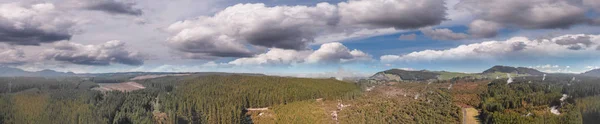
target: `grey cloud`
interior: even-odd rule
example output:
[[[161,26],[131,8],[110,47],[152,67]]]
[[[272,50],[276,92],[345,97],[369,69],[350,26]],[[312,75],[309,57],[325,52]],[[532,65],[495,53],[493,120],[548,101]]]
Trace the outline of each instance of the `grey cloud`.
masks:
[[[9,10],[0,12],[0,42],[18,45],[38,45],[42,43],[47,43],[64,40],[68,40],[72,38],[74,27],[79,23],[70,17],[65,16],[62,11],[56,10],[53,4],[48,3],[28,5],[24,5],[17,3],[7,3],[0,6],[0,9]]]
[[[397,29],[412,29],[435,25],[439,24],[446,19],[445,17],[447,8],[443,5],[446,3],[442,0],[423,0],[401,1],[397,0],[393,1],[387,0],[352,0],[347,2],[343,2],[338,4],[342,21],[348,24],[352,24],[365,25],[369,27],[382,28],[393,27]]]
[[[526,49],[527,45],[523,42],[514,42],[516,43],[512,43],[511,46],[512,50],[515,51],[520,51]]]
[[[433,39],[442,40],[460,40],[468,38],[468,35],[463,33],[456,33],[449,29],[444,28],[440,29],[439,29],[424,28],[420,30],[423,34]]]
[[[131,15],[138,16],[143,14],[143,12],[141,9],[133,7],[137,4],[133,3],[128,3],[120,1],[112,0],[87,0],[86,6],[85,8],[89,10],[93,10],[105,12],[111,14],[118,14]]]
[[[589,45],[595,44],[591,41],[590,37],[591,38],[590,36],[579,36],[575,37],[567,37],[554,41],[557,43],[555,44],[564,45],[576,45],[581,44],[587,46],[591,46]]]
[[[269,47],[281,48],[286,49],[292,49],[299,50],[306,49],[306,44],[314,42],[315,32],[317,31],[306,30],[302,30],[303,27],[299,26],[295,26],[295,28],[286,28],[267,26],[266,25],[260,29],[256,30],[257,31],[250,32],[245,36],[247,41],[252,44],[260,46]]]
[[[86,65],[105,66],[110,65],[114,63],[118,63],[128,65],[142,65],[144,60],[144,56],[136,51],[132,51],[128,50],[123,42],[114,40],[116,41],[109,41],[103,44],[97,45],[84,45],[76,43],[64,41],[55,43],[53,49],[46,50],[42,55],[45,59],[72,63],[75,64]]]
[[[0,24],[0,42],[6,42],[11,44],[24,45],[38,45],[41,43],[48,43],[63,40],[69,40],[72,36],[70,33],[66,32],[49,32],[33,28],[34,27],[28,27],[25,29],[15,29],[9,26]]]
[[[581,50],[583,47],[579,45],[571,45],[567,47],[568,49],[573,50]]]
[[[416,38],[416,34],[403,34],[401,35],[400,35],[398,39],[401,40],[415,40]]]
[[[477,18],[488,21],[492,21],[507,26],[529,29],[545,29],[568,28],[572,25],[586,23],[589,19],[585,14],[588,9],[589,8],[583,7],[581,0],[463,0],[456,6],[459,8],[465,9],[474,13]]]

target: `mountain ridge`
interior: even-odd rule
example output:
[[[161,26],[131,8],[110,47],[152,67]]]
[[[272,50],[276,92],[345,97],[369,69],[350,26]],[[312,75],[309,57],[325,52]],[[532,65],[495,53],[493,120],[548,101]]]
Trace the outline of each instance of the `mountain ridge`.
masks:
[[[501,65],[497,65],[492,67],[491,68],[486,70],[482,72],[483,74],[500,72],[503,73],[514,73],[521,74],[538,75],[542,75],[547,73],[545,73],[540,71],[532,68],[520,67],[505,66]]]

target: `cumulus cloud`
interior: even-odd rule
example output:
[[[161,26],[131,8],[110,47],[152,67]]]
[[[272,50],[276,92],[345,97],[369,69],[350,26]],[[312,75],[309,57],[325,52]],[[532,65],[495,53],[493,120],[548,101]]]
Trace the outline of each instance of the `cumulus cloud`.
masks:
[[[196,51],[199,53],[213,54],[227,52],[222,50],[226,50],[230,53],[244,54],[249,52],[244,46],[245,43],[258,46],[270,48],[294,49],[297,50],[306,49],[306,45],[313,41],[318,31],[326,30],[329,25],[335,25],[337,22],[336,6],[325,3],[321,3],[314,7],[300,6],[285,6],[267,7],[263,4],[238,4],[227,8],[211,17],[207,17],[203,16],[195,19],[182,21],[170,25],[167,30],[176,34],[168,40],[169,42],[177,46],[187,46],[187,48],[175,47],[178,50],[185,52]],[[215,46],[225,46],[216,44],[226,42],[228,49],[206,49]],[[217,54],[213,56],[226,57],[239,57],[235,54]],[[186,44],[200,44],[198,45],[184,45]]]
[[[71,63],[75,64],[86,65],[97,65],[104,66],[109,65],[114,63],[118,63],[128,65],[142,65],[144,60],[144,56],[137,51],[133,51],[127,50],[125,43],[117,40],[112,40],[114,41],[109,41],[103,44],[95,45],[85,45],[72,42],[63,41],[55,43],[52,49],[46,50],[42,55],[44,59]]]
[[[468,31],[471,36],[477,38],[488,38],[495,37],[498,33],[498,31],[501,27],[502,29],[501,25],[491,21],[479,20],[475,20],[469,24],[469,29]]]
[[[267,52],[263,54],[255,55],[254,57],[240,58],[229,62],[229,64],[236,65],[282,65],[305,64],[330,63],[342,63],[362,61],[368,61],[372,59],[371,55],[365,53],[359,50],[350,50],[342,44],[337,42],[323,44],[319,49],[314,51],[310,50],[303,50],[299,51],[295,50],[288,50],[276,48],[272,48]]]
[[[433,38],[431,39],[442,40],[460,40],[465,39],[469,37],[467,34],[461,33],[456,33],[449,29],[445,28],[438,29],[426,28],[422,28],[420,31],[426,36]]]
[[[305,57],[306,58],[309,54],[310,56],[311,51],[304,51],[288,50],[277,48],[273,48],[266,52],[267,53],[257,55],[253,57],[245,58],[240,58],[233,61],[229,62],[229,64],[238,65],[279,65],[294,64],[298,63],[303,62]]]
[[[399,1],[381,0],[354,0],[347,2],[341,2],[336,5],[327,3],[320,3],[314,6],[280,6],[268,7],[263,4],[238,4],[227,8],[211,16],[201,16],[197,18],[177,22],[169,26],[166,30],[172,34],[168,41],[176,50],[186,53],[200,54],[204,56],[221,57],[238,57],[253,54],[248,47],[273,48],[300,50],[306,50],[308,44],[314,43],[316,39],[329,39],[321,37],[349,36],[340,34],[355,34],[359,32],[393,28],[398,29],[411,29],[426,26],[436,25],[445,19],[445,10],[444,1],[433,0]],[[221,49],[212,49],[216,46],[225,48]]]
[[[537,58],[555,58],[576,57],[593,58],[598,56],[598,52],[594,50],[599,46],[595,44],[600,43],[600,35],[586,35],[580,34],[578,35],[566,35],[557,37],[550,39],[539,39],[533,40],[523,37],[516,37],[503,41],[489,41],[478,43],[463,45],[457,46],[459,47],[443,50],[430,50],[418,51],[403,55],[385,55],[380,58],[382,62],[433,61],[440,60],[486,60],[509,59],[520,59],[534,60]],[[581,48],[577,50],[572,50],[571,44],[565,44],[565,39],[577,39],[580,37],[589,37],[591,42],[589,46],[583,45],[580,46]],[[571,43],[575,43],[581,44],[580,41],[570,42]]]
[[[84,1],[78,1],[82,3],[78,3],[82,5],[83,5],[84,8],[89,10],[93,10],[105,12],[111,14],[118,14],[129,15],[138,16],[143,14],[142,10],[138,8],[135,8],[136,3],[132,3],[128,2],[113,0],[82,0]]]
[[[579,73],[574,71],[573,71],[571,67],[569,66],[565,66],[555,65],[547,64],[545,65],[529,66],[529,68],[533,68],[540,71],[550,73]]]
[[[0,44],[0,65],[20,65],[25,63],[26,62],[23,50],[16,48],[13,46],[8,45],[4,44]]]
[[[0,5],[0,42],[5,42],[10,44],[27,45],[38,45],[41,43],[46,43],[64,40],[69,40],[72,36],[74,32],[74,26],[78,24],[78,20],[72,18],[65,15],[62,11],[55,9],[54,4],[48,3],[44,3],[29,5],[25,5],[21,3],[5,3]]]
[[[306,62],[311,63],[327,62],[328,63],[350,62],[355,61],[362,61],[371,59],[371,56],[359,50],[355,49],[351,51],[346,47],[342,44],[337,42],[332,42],[334,43],[329,43],[321,45],[319,49],[315,51],[306,58]]]
[[[401,35],[400,35],[398,39],[401,40],[415,40],[417,35],[415,34],[403,34]]]

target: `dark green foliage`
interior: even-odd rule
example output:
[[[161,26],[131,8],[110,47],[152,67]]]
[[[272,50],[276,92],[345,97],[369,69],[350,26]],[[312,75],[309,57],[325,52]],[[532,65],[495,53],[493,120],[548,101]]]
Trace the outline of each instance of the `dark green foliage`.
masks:
[[[88,90],[96,84],[77,78],[0,78],[0,85],[5,86],[11,83],[11,88],[3,88],[0,97],[0,123],[116,123],[170,123],[180,122],[203,123],[241,123],[246,122],[244,109],[250,107],[264,107],[317,98],[334,99],[351,99],[360,94],[360,89],[354,84],[328,79],[311,79],[256,76],[233,76],[170,77],[142,80],[138,81],[148,88],[130,92],[121,92],[113,91],[102,93],[98,91]],[[160,121],[155,116],[165,114]],[[11,89],[11,93],[6,93]]]
[[[265,107],[280,104],[285,104],[298,101],[321,98],[330,99],[351,99],[359,95],[360,90],[357,86],[353,84],[330,79],[310,79],[296,78],[245,76],[208,76],[195,79],[183,80],[184,84],[181,85],[175,95],[175,99],[167,101],[178,101],[176,108],[169,108],[176,111],[177,115],[185,121],[207,123],[241,123],[245,115],[242,110],[246,108]]]
[[[573,103],[568,100],[562,102],[558,99],[562,98],[563,84],[553,83],[541,83],[515,82],[507,84],[505,80],[496,80],[489,84],[487,93],[481,94],[482,100],[481,107],[482,111],[481,115],[484,123],[506,123],[510,124],[517,123],[546,123],[550,124],[567,123],[581,123],[582,119],[579,111],[574,108]],[[560,115],[555,115],[551,113],[549,108],[553,106],[559,107]],[[546,82],[550,82],[550,80],[546,80]]]

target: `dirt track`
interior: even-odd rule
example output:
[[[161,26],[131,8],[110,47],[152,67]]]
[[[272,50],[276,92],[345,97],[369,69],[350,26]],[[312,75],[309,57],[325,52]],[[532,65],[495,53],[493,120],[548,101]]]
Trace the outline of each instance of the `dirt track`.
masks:
[[[480,124],[480,122],[478,118],[477,118],[479,115],[479,111],[477,109],[473,108],[462,108],[463,114],[463,124]]]

